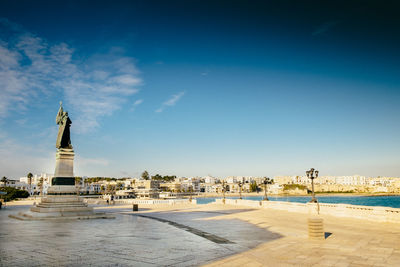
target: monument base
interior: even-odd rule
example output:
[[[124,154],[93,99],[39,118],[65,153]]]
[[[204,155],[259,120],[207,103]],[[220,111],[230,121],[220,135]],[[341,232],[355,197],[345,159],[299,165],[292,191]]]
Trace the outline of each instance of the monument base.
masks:
[[[73,170],[73,166],[74,156],[75,154],[73,149],[63,148],[59,148],[58,150],[57,148],[56,159],[56,165],[55,170],[54,177],[52,180],[52,185],[64,185],[66,184],[55,183],[53,183],[57,181],[57,178],[64,177],[68,178],[72,178],[74,177]],[[71,184],[67,184],[65,185],[69,185]]]
[[[74,185],[63,185],[61,186],[57,185],[53,185],[48,188],[47,193],[49,196],[52,195],[77,195],[79,189]]]
[[[30,211],[25,213],[21,212],[16,215],[8,215],[11,217],[16,219],[25,220],[66,220],[70,219],[74,220],[79,219],[111,219],[116,218],[110,214],[102,213],[95,213],[92,207],[88,207],[88,205],[83,202],[82,198],[77,195],[66,195],[50,195],[44,198],[42,198],[41,202],[31,207]]]

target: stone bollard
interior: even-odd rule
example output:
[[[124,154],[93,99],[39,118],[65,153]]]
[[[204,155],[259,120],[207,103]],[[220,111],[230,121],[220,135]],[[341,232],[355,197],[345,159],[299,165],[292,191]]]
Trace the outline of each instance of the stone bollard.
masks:
[[[138,204],[133,204],[133,211],[138,211]]]
[[[325,234],[323,224],[323,219],[321,218],[308,218],[308,228],[309,238],[312,239],[317,239],[324,240],[325,238]]]

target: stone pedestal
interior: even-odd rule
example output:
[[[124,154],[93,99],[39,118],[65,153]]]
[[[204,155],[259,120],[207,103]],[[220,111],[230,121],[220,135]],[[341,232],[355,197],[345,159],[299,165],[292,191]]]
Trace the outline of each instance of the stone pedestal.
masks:
[[[53,195],[42,198],[41,202],[30,208],[30,211],[24,213],[22,212],[16,215],[11,215],[9,216],[16,219],[25,220],[55,220],[98,219],[104,219],[115,218],[114,216],[104,213],[95,213],[92,207],[88,207],[88,205],[82,201],[80,197],[76,195]]]
[[[95,213],[92,207],[89,207],[78,194],[79,188],[75,186],[75,178],[73,172],[73,167],[74,153],[73,149],[64,149],[62,148],[57,150],[55,174],[51,181],[51,185],[48,189],[48,195],[41,200],[41,202],[32,207],[29,212],[24,213],[20,213],[17,215],[10,215],[10,217],[23,220],[44,220],[77,219],[113,218],[116,218],[114,216],[103,213]]]
[[[51,181],[51,185],[48,189],[48,195],[72,195],[77,194],[78,188],[75,187],[75,179],[73,171],[73,163],[75,152],[71,149],[61,148],[57,150],[56,157],[56,163],[55,172],[54,176]]]
[[[320,240],[324,240],[325,238],[325,234],[323,224],[323,220],[322,218],[314,217],[312,218],[308,218],[308,230],[309,238],[311,239]]]
[[[74,154],[75,156],[73,149],[67,149],[61,148],[57,150],[56,157],[56,164],[54,176],[51,182],[52,186],[75,186],[75,182],[73,170],[73,166]]]

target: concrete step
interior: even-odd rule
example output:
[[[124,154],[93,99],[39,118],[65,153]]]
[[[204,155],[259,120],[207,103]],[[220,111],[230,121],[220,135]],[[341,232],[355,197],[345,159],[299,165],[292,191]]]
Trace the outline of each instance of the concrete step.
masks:
[[[89,212],[93,212],[93,208],[91,207],[48,207],[44,208],[38,207],[32,207],[29,211],[41,213],[61,212],[84,212],[88,211]]]
[[[54,207],[71,206],[79,206],[86,207],[87,205],[87,204],[80,202],[74,202],[72,203],[40,203],[35,206],[38,207]]]

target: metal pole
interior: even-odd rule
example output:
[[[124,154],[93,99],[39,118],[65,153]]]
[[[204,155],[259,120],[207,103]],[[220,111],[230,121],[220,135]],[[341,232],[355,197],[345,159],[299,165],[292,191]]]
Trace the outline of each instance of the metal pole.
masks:
[[[267,198],[267,192],[266,187],[266,183],[264,183],[264,200],[268,199]]]
[[[269,181],[268,181],[266,177],[264,180],[264,189],[265,193],[264,200],[267,201],[269,200],[267,196],[267,186]]]
[[[309,179],[311,179],[312,183],[312,198],[310,202],[313,203],[318,203],[318,201],[315,197],[314,181],[313,180],[318,177],[319,171],[318,171],[313,168],[312,168],[308,171],[306,171],[306,174]]]
[[[223,202],[225,205],[225,181],[223,181],[223,190],[222,188],[223,192]]]
[[[312,176],[311,180],[312,178],[312,201],[315,202],[316,201],[315,196],[314,185],[314,181],[313,183],[314,178]]]

